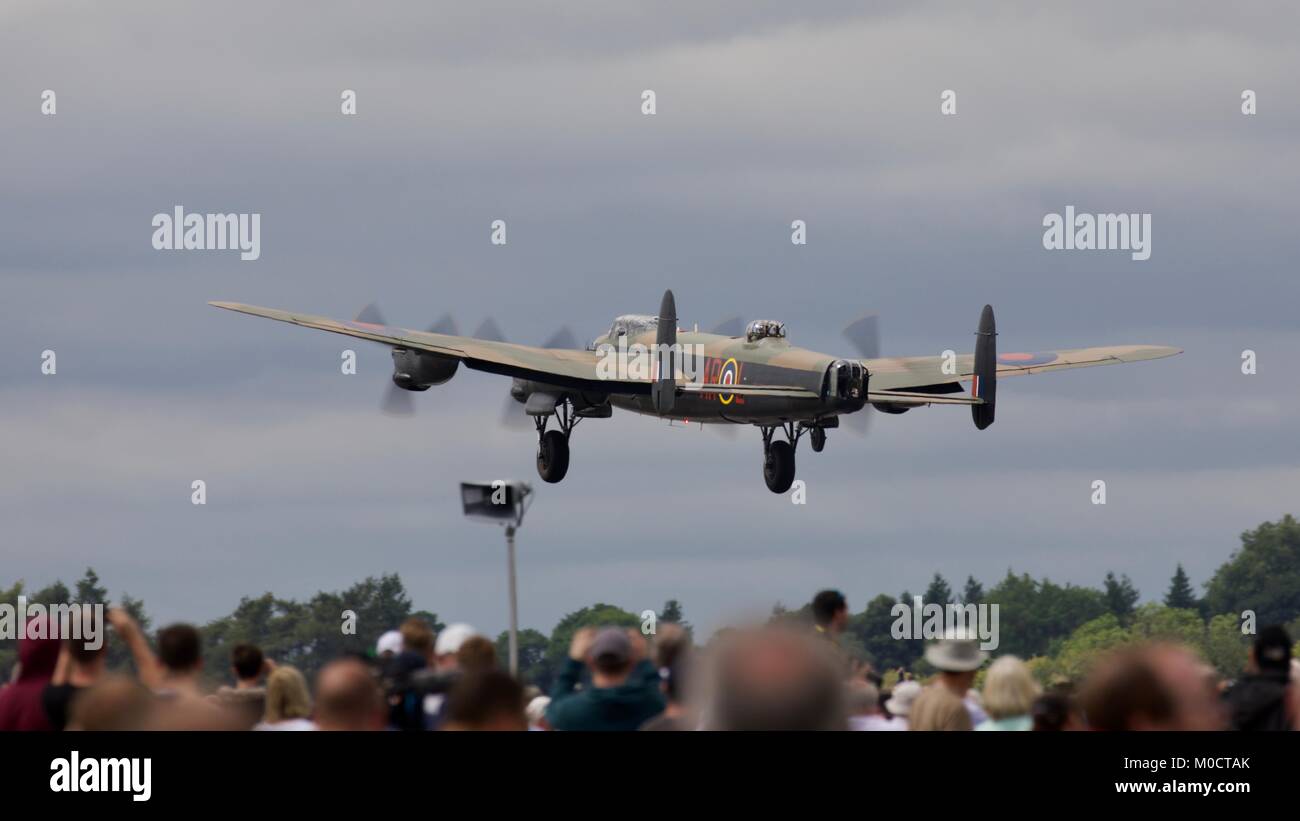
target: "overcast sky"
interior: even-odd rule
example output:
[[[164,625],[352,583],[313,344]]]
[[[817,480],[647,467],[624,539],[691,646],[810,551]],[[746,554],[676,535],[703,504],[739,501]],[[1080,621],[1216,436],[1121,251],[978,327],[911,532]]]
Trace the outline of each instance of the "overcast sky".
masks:
[[[956,586],[971,573],[989,586],[1008,570],[1093,585],[1109,570],[1130,575],[1148,599],[1161,596],[1178,561],[1199,586],[1230,553],[1243,530],[1298,509],[1297,332],[1300,162],[1300,10],[1293,4],[993,4],[732,2],[102,4],[10,0],[0,14],[0,583],[71,581],[90,564],[112,590],[142,597],[156,620],[206,620],[229,612],[242,594],[303,597],[385,572],[399,572],[418,606],[495,633],[507,624],[502,533],[461,518],[459,480],[520,477],[538,489],[519,539],[520,622],[548,632],[565,612],[601,600],[639,612],[675,597],[705,631],[835,585],[857,610],[876,593],[920,592],[937,569]],[[886,354],[970,350],[981,306],[996,306],[1002,351],[1138,343],[1184,347],[1175,359],[1004,381],[995,426],[979,433],[963,407],[876,416],[868,439],[833,430],[825,453],[798,452],[806,506],[765,490],[758,431],[731,438],[621,413],[577,428],[567,480],[551,487],[535,476],[535,436],[497,426],[508,379],[469,371],[419,397],[416,417],[394,420],[377,409],[392,366],[385,348],[207,307],[218,298],[348,318],[374,299],[393,324],[420,328],[451,311],[465,330],[493,315],[512,341],[538,343],[565,323],[589,340],[621,312],[655,313],[663,288],[672,287],[683,323],[706,326],[733,314],[786,320],[792,343],[849,354],[839,329],[865,312],[880,314]],[[179,204],[190,211],[261,213],[261,259],[243,263],[236,252],[154,251],[151,218]],[[1152,214],[1152,253],[1044,251],[1042,218],[1065,209]],[[360,373],[340,374],[340,351],[357,348]],[[791,220],[807,220],[808,245],[790,244]],[[508,245],[489,243],[492,220],[508,221]],[[358,115],[340,115],[341,90],[356,90]],[[957,91],[957,116],[940,116],[942,90]],[[207,481],[208,505],[190,505],[192,480]],[[57,352],[58,375],[40,375],[42,350]],[[1090,504],[1092,480],[1108,482],[1108,504]],[[1241,115],[1242,90],[1258,93],[1258,115]],[[40,114],[42,90],[57,92],[57,115]],[[1258,374],[1240,373],[1245,348],[1258,351]],[[657,114],[641,115],[641,90],[657,92]]]

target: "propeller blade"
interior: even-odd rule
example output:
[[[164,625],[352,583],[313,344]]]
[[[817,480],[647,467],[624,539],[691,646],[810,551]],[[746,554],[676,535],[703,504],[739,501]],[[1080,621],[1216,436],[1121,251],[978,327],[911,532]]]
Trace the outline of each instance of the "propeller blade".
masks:
[[[410,392],[402,389],[391,382],[384,394],[381,404],[382,411],[388,415],[405,417],[413,415],[415,410],[414,400]]]
[[[710,333],[716,334],[729,337],[738,337],[744,334],[744,321],[742,317],[738,316],[733,316],[719,323],[711,329]]]
[[[542,346],[543,348],[573,350],[581,348],[573,332],[566,325],[555,332]]]
[[[494,319],[489,317],[483,321],[473,333],[473,338],[489,341],[505,342],[506,340],[503,334]]]
[[[860,318],[849,325],[842,331],[843,335],[863,358],[871,359],[880,357],[880,349],[878,317],[874,315],[870,315]]]
[[[354,321],[368,324],[381,325],[386,325],[382,315],[378,308],[376,303],[372,302],[361,309],[355,316]]]
[[[453,317],[449,314],[446,314],[428,328],[428,332],[455,336],[459,335],[458,325]]]
[[[503,427],[513,430],[533,430],[535,425],[531,417],[525,412],[525,405],[508,394],[505,399],[500,421]]]
[[[859,411],[854,413],[840,415],[841,425],[859,436],[865,436],[869,431],[871,419],[875,412],[874,408],[868,404]]]

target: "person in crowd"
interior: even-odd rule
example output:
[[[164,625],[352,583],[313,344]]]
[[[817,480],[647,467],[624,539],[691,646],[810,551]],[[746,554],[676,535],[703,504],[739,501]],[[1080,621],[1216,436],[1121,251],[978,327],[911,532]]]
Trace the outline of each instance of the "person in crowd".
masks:
[[[201,639],[196,628],[187,624],[174,624],[160,630],[157,637],[158,653],[156,657],[138,624],[126,611],[120,608],[110,608],[107,613],[109,623],[131,652],[141,682],[160,696],[167,698],[197,698],[201,697],[200,676],[202,670]]]
[[[899,730],[907,730],[912,708],[916,700],[923,691],[923,687],[918,681],[910,680],[900,680],[893,688],[889,699],[885,701],[885,709],[891,720],[891,724],[900,724]]]
[[[778,627],[732,631],[712,652],[715,667],[711,676],[714,691],[703,722],[704,728],[714,730],[842,730],[847,728],[842,669],[836,653],[825,641]]]
[[[966,700],[954,692],[951,688],[940,682],[929,686],[918,696],[910,711],[909,720],[909,730],[918,731],[970,731],[973,727],[971,715]]]
[[[408,670],[431,668],[435,662],[435,635],[433,629],[424,619],[412,616],[406,619],[400,626],[401,649],[396,655],[399,665]]]
[[[836,642],[848,623],[849,613],[847,601],[843,594],[836,590],[822,590],[814,597],[811,605],[814,622],[814,629],[819,635]]]
[[[46,685],[42,693],[42,703],[51,729],[64,730],[68,723],[72,702],[82,693],[104,677],[107,671],[107,640],[100,641],[97,647],[89,647],[87,642],[73,638],[65,638],[62,643],[59,660],[50,683]],[[80,635],[87,635],[84,627]]]
[[[892,719],[881,712],[879,690],[875,684],[866,680],[851,680],[847,685],[846,695],[849,713],[849,729],[857,731],[895,731],[908,729],[905,720]]]
[[[43,704],[43,692],[53,677],[59,660],[61,641],[56,638],[36,638],[20,637],[18,641],[18,673],[15,679],[0,690],[0,731],[53,730]],[[37,635],[48,636],[48,631],[39,628]],[[27,635],[32,635],[31,624]]]
[[[1300,731],[1300,660],[1293,656],[1290,667],[1289,705],[1289,711],[1292,718],[1292,724],[1291,729]]]
[[[1079,730],[1083,728],[1083,724],[1074,695],[1068,688],[1055,687],[1037,697],[1031,710],[1033,732],[1053,732]]]
[[[1271,625],[1260,629],[1251,648],[1245,675],[1228,691],[1226,699],[1231,729],[1246,731],[1275,731],[1292,729],[1292,723],[1288,714],[1288,688],[1292,686],[1290,673],[1292,658],[1292,639],[1281,625]]]
[[[1158,643],[1125,648],[1099,663],[1089,676],[1081,691],[1081,706],[1089,729],[1106,731],[1133,730],[1212,730],[1225,728],[1225,716],[1212,682],[1207,677],[1202,663],[1192,652],[1178,645]]]
[[[922,692],[913,707],[913,715],[933,693],[942,690],[960,699],[966,706],[972,727],[977,726],[989,718],[971,689],[979,668],[987,658],[988,654],[979,648],[977,640],[965,637],[960,631],[948,631],[945,637],[930,644],[924,652],[924,659],[939,672],[934,681]]]
[[[262,719],[266,709],[266,689],[261,683],[262,677],[275,667],[262,653],[261,649],[251,644],[239,644],[231,649],[231,671],[235,681],[235,686],[221,686],[212,697],[214,703],[232,711],[240,722],[251,728]]]
[[[627,629],[611,627],[600,630],[586,626],[575,632],[569,648],[569,656],[560,672],[553,688],[546,716],[549,724],[554,730],[635,730],[650,718],[663,712],[665,703],[659,687],[659,673],[645,657],[645,641],[640,635]],[[577,689],[585,673],[590,675],[588,687]]]
[[[267,678],[264,702],[265,706],[263,718],[252,729],[262,731],[299,731],[316,729],[316,724],[310,720],[312,705],[306,681],[301,672],[292,666],[276,666]]]
[[[691,634],[680,625],[672,622],[661,622],[657,626],[653,644],[653,656],[654,666],[661,671],[665,670],[671,667],[681,658],[693,651],[693,644]]]
[[[546,719],[546,712],[551,700],[549,696],[538,694],[529,699],[525,711],[531,731],[547,731],[551,729]]]
[[[463,623],[454,623],[444,628],[438,635],[435,647],[436,668],[441,672],[446,672],[458,670],[459,666],[457,655],[462,645],[468,640],[478,635],[477,631],[470,625]]]
[[[370,669],[357,658],[345,658],[330,662],[318,673],[316,685],[316,724],[320,730],[380,730],[385,727],[387,712],[382,691]]]
[[[201,638],[196,628],[187,624],[174,624],[160,630],[157,637],[158,661],[161,666],[161,677],[156,691],[160,696],[169,697],[173,696],[188,698],[201,696],[200,677],[202,670]]]
[[[395,632],[396,642],[391,638],[380,640],[386,651],[379,653],[379,665],[389,711],[389,724],[396,729],[407,731],[418,731],[426,729],[428,722],[425,703],[429,688],[428,682],[438,674],[435,668],[435,634],[428,622],[418,617],[408,617]]]
[[[466,671],[453,687],[448,695],[441,729],[451,731],[525,731],[530,728],[525,711],[523,688],[514,678],[505,672],[490,668]]]
[[[382,662],[398,655],[402,652],[403,648],[401,634],[399,630],[389,630],[382,634],[377,641],[375,652],[376,658]]]
[[[140,682],[129,676],[110,673],[100,678],[71,702],[67,729],[91,731],[139,731],[150,727],[157,704],[157,697]]]
[[[974,727],[978,731],[1030,731],[1033,725],[1032,707],[1041,690],[1028,667],[1023,661],[1014,656],[1001,656],[990,665],[984,683],[982,704],[989,718]]]
[[[465,674],[490,671],[497,667],[497,657],[495,643],[483,636],[476,635],[465,640],[456,652],[457,668]]]
[[[697,721],[686,697],[686,682],[688,678],[688,670],[692,662],[689,654],[675,654],[674,662],[669,666],[659,668],[660,685],[665,701],[665,708],[663,712],[641,725],[640,729],[644,731],[684,731],[696,729]]]

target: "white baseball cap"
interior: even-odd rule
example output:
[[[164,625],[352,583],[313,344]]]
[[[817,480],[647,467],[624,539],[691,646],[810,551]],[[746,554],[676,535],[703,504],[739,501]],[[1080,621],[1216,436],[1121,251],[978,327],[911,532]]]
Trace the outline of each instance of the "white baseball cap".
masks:
[[[438,635],[435,646],[435,654],[441,656],[457,653],[465,641],[477,635],[477,631],[470,625],[463,623],[455,623],[444,628]]]
[[[396,630],[390,630],[381,635],[377,641],[376,650],[376,655],[381,656],[387,653],[391,653],[395,655],[400,654],[403,649],[403,642],[400,632]]]

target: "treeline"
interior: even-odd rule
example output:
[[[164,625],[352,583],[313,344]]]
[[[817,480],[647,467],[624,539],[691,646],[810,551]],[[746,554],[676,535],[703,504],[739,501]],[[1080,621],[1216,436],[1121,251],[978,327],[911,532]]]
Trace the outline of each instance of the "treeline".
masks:
[[[1254,625],[1287,624],[1293,637],[1300,637],[1300,524],[1289,515],[1242,534],[1241,545],[1206,583],[1200,596],[1180,564],[1176,565],[1168,587],[1158,598],[1140,605],[1141,594],[1127,577],[1106,573],[1099,587],[1064,585],[1011,572],[989,588],[969,577],[958,591],[938,572],[920,595],[925,603],[999,604],[999,654],[1014,654],[1028,660],[1041,679],[1077,678],[1099,653],[1128,642],[1161,638],[1181,641],[1195,648],[1225,676],[1237,676],[1245,662],[1250,636],[1242,632],[1243,612],[1253,611]],[[436,632],[444,626],[436,613],[416,610],[399,576],[370,577],[340,592],[320,592],[305,602],[279,598],[270,593],[242,599],[231,614],[200,626],[204,641],[205,674],[211,683],[225,682],[230,648],[244,642],[257,644],[278,662],[297,666],[310,676],[326,661],[346,653],[370,653],[380,635],[412,615],[426,619]],[[573,632],[587,625],[641,626],[641,616],[611,604],[597,603],[566,614],[548,634],[525,628],[519,634],[520,672],[525,681],[547,688],[564,660]],[[913,595],[906,590],[896,597],[878,595],[851,617],[844,649],[882,670],[904,668],[926,674],[922,641],[895,641],[891,633],[895,603],[912,603]],[[71,588],[59,582],[29,593],[20,582],[0,593],[0,602],[14,603],[23,592],[32,603],[115,602],[92,568]],[[125,594],[116,599],[150,634],[152,625],[142,602]],[[6,681],[17,657],[14,641],[0,641],[0,674]],[[109,666],[127,670],[131,662],[121,643],[109,641]],[[659,620],[686,624],[681,604],[670,599],[657,614]],[[776,605],[773,620],[807,618],[809,604],[793,610]],[[496,640],[503,664],[508,641],[504,631]]]

